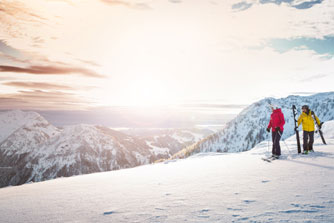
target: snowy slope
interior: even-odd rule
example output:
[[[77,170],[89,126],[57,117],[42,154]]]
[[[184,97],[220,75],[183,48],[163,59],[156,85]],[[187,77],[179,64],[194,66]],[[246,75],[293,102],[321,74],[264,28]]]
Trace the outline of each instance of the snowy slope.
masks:
[[[260,142],[271,137],[271,134],[266,133],[266,128],[269,122],[271,111],[269,104],[275,104],[280,106],[285,117],[286,123],[284,127],[283,139],[287,138],[294,134],[294,125],[292,109],[292,105],[296,105],[299,111],[302,105],[307,104],[316,114],[320,119],[322,121],[334,120],[334,92],[330,92],[328,93],[322,93],[311,96],[304,97],[300,96],[291,96],[279,99],[269,98],[264,99],[251,105],[244,110],[234,119],[230,121],[222,131],[212,135],[201,141],[189,147],[182,150],[178,153],[174,155],[174,158],[179,157],[185,157],[200,152],[236,152],[245,151],[250,149]]]
[[[324,124],[324,132],[327,138],[328,144],[323,146],[318,136],[315,142],[315,152],[310,155],[297,155],[294,136],[282,142],[283,158],[270,163],[265,162],[259,159],[267,154],[267,141],[262,142],[253,149],[242,153],[199,153],[187,159],[175,160],[123,170],[64,178],[14,187],[0,188],[0,210],[1,222],[15,223],[44,222],[172,222],[291,222],[334,222],[334,121]]]
[[[169,130],[152,137],[138,137],[130,135],[101,126],[87,125],[83,124],[58,128],[50,124],[41,116],[37,113],[33,112],[25,112],[17,110],[0,113],[0,120],[1,126],[0,133],[0,187],[10,185],[18,185],[32,181],[34,182],[61,177],[127,168],[150,163],[163,158],[169,158],[173,154],[186,146],[195,142],[201,137],[194,130],[191,132],[179,132],[179,130]],[[174,137],[180,137],[175,140]]]

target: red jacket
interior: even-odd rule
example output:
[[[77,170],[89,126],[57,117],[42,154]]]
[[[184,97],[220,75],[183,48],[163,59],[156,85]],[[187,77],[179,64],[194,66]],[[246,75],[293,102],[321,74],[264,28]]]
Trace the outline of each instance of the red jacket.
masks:
[[[283,114],[281,110],[282,109],[276,109],[272,112],[271,117],[268,126],[268,128],[272,128],[273,133],[274,132],[277,131],[274,129],[278,126],[283,133],[284,128],[283,127],[285,123],[284,115]]]

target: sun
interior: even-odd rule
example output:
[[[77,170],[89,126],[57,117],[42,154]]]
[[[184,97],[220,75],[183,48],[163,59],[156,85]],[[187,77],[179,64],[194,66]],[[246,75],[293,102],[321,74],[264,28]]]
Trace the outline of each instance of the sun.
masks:
[[[134,79],[129,80],[124,87],[119,96],[121,103],[127,106],[144,107],[156,106],[165,105],[171,103],[173,98],[169,88],[166,83],[161,80],[150,77],[139,77]]]
[[[83,92],[83,96],[89,98],[92,102],[92,107],[112,107],[116,106],[135,107],[160,107],[177,105],[180,101],[180,96],[179,85],[177,85],[167,77],[149,74],[142,74],[137,76],[131,75],[119,79],[115,78],[111,78],[100,80],[100,88],[93,88],[91,91]]]

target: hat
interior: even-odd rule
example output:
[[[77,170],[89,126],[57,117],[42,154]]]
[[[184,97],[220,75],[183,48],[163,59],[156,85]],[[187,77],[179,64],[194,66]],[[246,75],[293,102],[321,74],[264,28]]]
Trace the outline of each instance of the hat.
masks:
[[[309,106],[308,105],[304,105],[303,104],[302,109],[306,109],[309,110]]]
[[[269,106],[273,109],[278,109],[280,107],[278,105],[274,104],[269,104]]]

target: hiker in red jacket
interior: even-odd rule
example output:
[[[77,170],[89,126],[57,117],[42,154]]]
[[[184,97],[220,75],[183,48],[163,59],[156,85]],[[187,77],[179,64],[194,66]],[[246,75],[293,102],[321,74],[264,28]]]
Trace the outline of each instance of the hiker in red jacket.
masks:
[[[272,155],[273,157],[278,159],[281,154],[281,150],[279,141],[280,141],[284,129],[283,127],[285,123],[284,116],[280,108],[276,105],[270,105],[272,112],[268,126],[266,130],[268,131],[266,132],[270,132],[270,128],[272,131],[272,142],[273,140]]]

